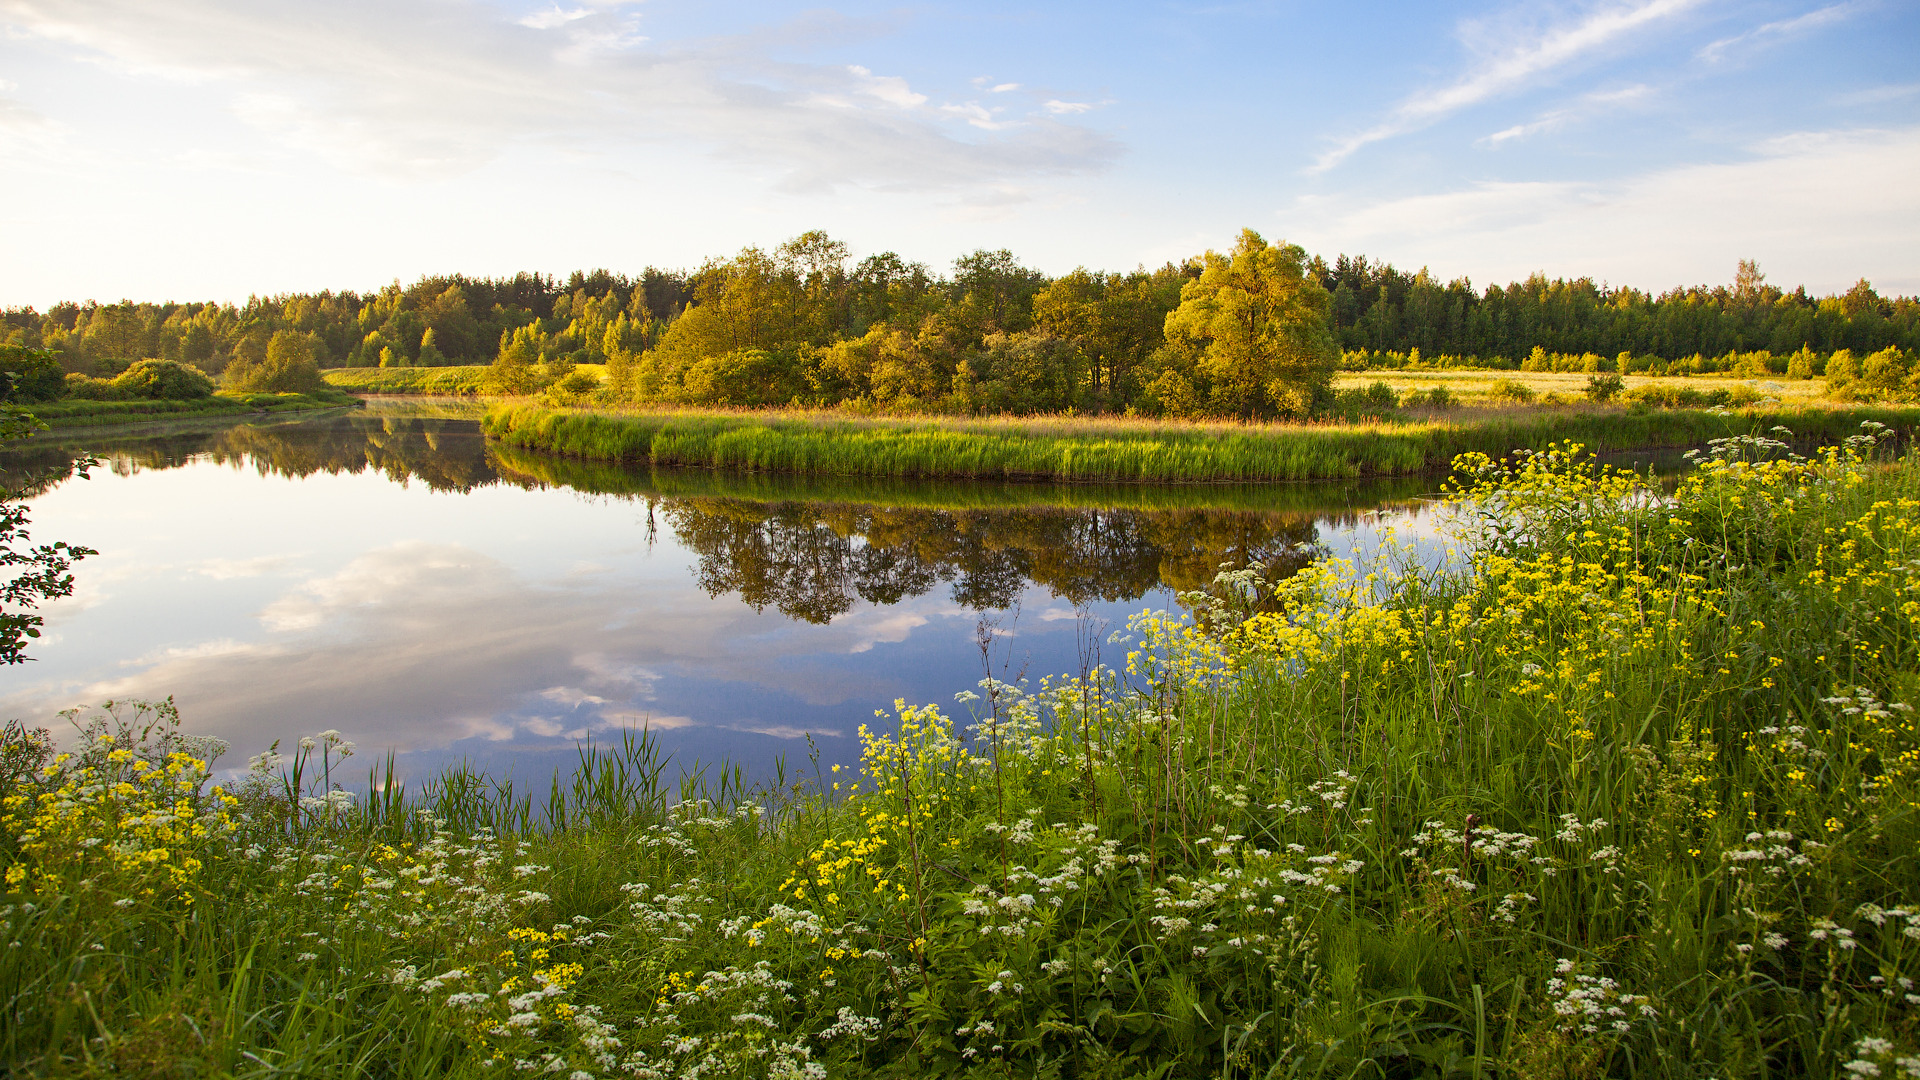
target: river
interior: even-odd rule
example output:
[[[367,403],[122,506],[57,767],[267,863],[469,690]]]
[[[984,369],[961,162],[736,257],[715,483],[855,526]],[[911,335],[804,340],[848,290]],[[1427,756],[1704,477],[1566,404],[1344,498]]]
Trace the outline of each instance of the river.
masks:
[[[988,673],[1009,681],[1078,671],[1089,659],[1120,659],[1107,637],[1143,608],[1181,610],[1178,592],[1206,587],[1219,565],[1258,562],[1288,573],[1315,559],[1365,556],[1386,529],[1432,551],[1434,480],[1157,487],[816,479],[622,468],[544,457],[487,445],[470,413],[401,402],[376,402],[366,409],[302,419],[146,432],[43,436],[0,457],[10,475],[50,475],[31,500],[35,541],[68,540],[100,551],[77,566],[76,594],[45,606],[46,634],[28,651],[36,659],[0,674],[0,716],[61,728],[60,710],[112,700],[174,698],[189,730],[231,742],[230,768],[275,741],[335,728],[360,746],[359,767],[391,751],[402,775],[421,776],[455,760],[531,780],[568,765],[578,744],[646,726],[681,767],[731,760],[762,776],[782,754],[793,769],[815,748],[824,763],[857,759],[856,728],[899,700],[948,705]],[[88,480],[64,474],[83,451],[100,459]]]

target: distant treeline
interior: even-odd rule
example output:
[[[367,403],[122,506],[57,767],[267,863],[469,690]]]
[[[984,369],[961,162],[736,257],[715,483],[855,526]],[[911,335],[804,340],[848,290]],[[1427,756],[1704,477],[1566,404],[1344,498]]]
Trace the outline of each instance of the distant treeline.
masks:
[[[1882,298],[1864,279],[1842,295],[1819,297],[1769,286],[1753,263],[1742,262],[1732,286],[1683,288],[1661,294],[1542,276],[1485,290],[1351,257],[1283,259],[1243,281],[1297,281],[1257,300],[1274,326],[1316,321],[1312,343],[1293,330],[1271,331],[1254,353],[1291,334],[1294,357],[1264,376],[1271,393],[1233,384],[1237,366],[1221,359],[1233,301],[1208,300],[1204,312],[1169,320],[1207,276],[1208,256],[1123,273],[1080,270],[1054,278],[1024,266],[1008,251],[979,251],[957,258],[947,274],[887,252],[853,262],[844,244],[812,231],[769,251],[752,247],[689,272],[648,269],[635,278],[599,269],[562,278],[524,273],[509,279],[434,277],[365,295],[349,292],[253,297],[245,304],[66,304],[0,312],[0,342],[57,350],[68,370],[108,376],[141,357],[172,358],[217,375],[232,363],[254,368],[267,360],[271,343],[301,335],[319,366],[429,366],[494,362],[502,392],[531,392],[563,380],[573,363],[608,363],[610,399],[735,405],[855,403],[964,412],[1123,411],[1187,414],[1320,412],[1331,400],[1308,355],[1320,351],[1347,368],[1473,367],[1668,373],[1821,374],[1828,355],[1920,350],[1920,298]]]

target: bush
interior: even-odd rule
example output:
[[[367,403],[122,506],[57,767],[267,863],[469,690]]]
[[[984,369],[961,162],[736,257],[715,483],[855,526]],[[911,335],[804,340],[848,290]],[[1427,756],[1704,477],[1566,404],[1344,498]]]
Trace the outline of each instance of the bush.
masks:
[[[1520,404],[1532,403],[1536,397],[1535,391],[1523,383],[1516,380],[1501,379],[1493,383],[1488,392],[1488,396],[1495,400],[1505,400]]]
[[[66,379],[55,352],[12,345],[0,345],[0,402],[25,403],[50,401],[60,398],[66,393]]]
[[[1746,407],[1762,400],[1762,395],[1752,387],[1741,385],[1730,389],[1720,388],[1705,392],[1691,388],[1666,385],[1649,385],[1627,391],[1624,396],[1628,402],[1670,408]]]
[[[1368,417],[1383,417],[1392,414],[1399,406],[1399,398],[1387,383],[1376,381],[1366,387],[1338,391],[1335,396],[1334,409],[1344,418],[1352,420]]]
[[[1587,381],[1586,393],[1589,399],[1598,403],[1610,402],[1622,392],[1624,385],[1622,377],[1617,374],[1597,374],[1589,377]]]
[[[154,400],[196,400],[211,396],[214,388],[213,380],[195,367],[168,360],[146,359],[136,363],[112,380],[113,385],[125,391],[132,397]]]
[[[133,400],[134,394],[110,380],[77,373],[65,375],[65,397],[74,400],[105,401],[120,401]]]
[[[1423,408],[1441,410],[1453,407],[1458,403],[1457,398],[1443,385],[1421,390],[1411,390],[1402,397],[1402,405],[1406,408]]]
[[[600,388],[601,381],[590,372],[575,370],[557,381],[556,388],[566,393],[575,395],[588,394]]]

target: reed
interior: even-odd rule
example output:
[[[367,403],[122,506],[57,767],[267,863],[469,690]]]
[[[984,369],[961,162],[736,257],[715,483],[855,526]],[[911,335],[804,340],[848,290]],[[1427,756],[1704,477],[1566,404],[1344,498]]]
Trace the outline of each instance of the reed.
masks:
[[[1920,409],[1806,409],[1744,412],[1595,410],[1490,413],[1470,420],[1383,424],[1270,425],[1194,424],[1062,418],[977,420],[860,419],[834,414],[671,412],[608,413],[505,403],[494,406],[482,421],[483,431],[501,445],[597,461],[804,475],[1128,483],[1239,483],[1416,475],[1440,471],[1459,453],[1499,454],[1573,440],[1602,453],[1691,446],[1740,431],[1786,425],[1809,445],[1841,439],[1865,419],[1898,426],[1920,422]]]

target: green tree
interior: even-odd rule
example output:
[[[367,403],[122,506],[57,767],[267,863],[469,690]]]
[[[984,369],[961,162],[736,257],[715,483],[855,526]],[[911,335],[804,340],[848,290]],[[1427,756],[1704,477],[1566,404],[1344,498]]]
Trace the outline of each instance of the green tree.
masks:
[[[225,382],[232,389],[248,392],[309,393],[322,389],[324,384],[314,358],[311,341],[305,333],[283,329],[272,334],[260,359],[253,360],[241,355],[227,368]]]
[[[540,362],[545,336],[536,323],[503,333],[500,352],[492,364],[486,378],[487,385],[492,392],[513,395],[531,394],[542,387],[536,365]]]
[[[0,345],[0,402],[18,402],[29,403],[55,400],[64,395],[66,388],[65,374],[56,355],[48,350],[31,349],[17,345]]]
[[[103,374],[116,373],[133,361],[142,358],[146,324],[131,303],[97,309],[88,323],[85,341],[87,349],[95,359]]]
[[[1024,330],[1031,326],[1033,299],[1046,279],[1040,272],[1022,267],[1010,251],[1002,249],[995,251],[978,250],[955,260],[953,285],[961,321],[976,335]]]
[[[1230,254],[1206,253],[1200,275],[1183,287],[1180,306],[1166,317],[1165,331],[1169,346],[1191,358],[1195,368],[1209,380],[1215,410],[1253,418],[1262,416],[1305,417],[1325,410],[1331,403],[1331,377],[1339,355],[1329,328],[1330,295],[1308,274],[1305,250],[1295,245],[1269,245],[1256,231],[1245,229]]]

